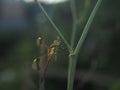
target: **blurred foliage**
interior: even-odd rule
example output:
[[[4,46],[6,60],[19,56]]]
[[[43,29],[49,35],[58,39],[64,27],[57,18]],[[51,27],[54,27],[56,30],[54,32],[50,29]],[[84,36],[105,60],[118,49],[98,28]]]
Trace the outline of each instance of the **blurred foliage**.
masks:
[[[120,90],[120,80],[118,80],[111,88],[110,86],[110,90]]]

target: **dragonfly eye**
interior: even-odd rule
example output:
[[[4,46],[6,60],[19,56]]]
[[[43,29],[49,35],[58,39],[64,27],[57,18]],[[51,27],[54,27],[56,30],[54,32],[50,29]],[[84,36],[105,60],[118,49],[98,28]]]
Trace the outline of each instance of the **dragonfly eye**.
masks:
[[[59,47],[60,45],[60,40],[54,40],[52,44],[51,43],[50,47]]]
[[[61,45],[60,44],[60,41],[56,40],[54,40],[53,44],[57,46]]]

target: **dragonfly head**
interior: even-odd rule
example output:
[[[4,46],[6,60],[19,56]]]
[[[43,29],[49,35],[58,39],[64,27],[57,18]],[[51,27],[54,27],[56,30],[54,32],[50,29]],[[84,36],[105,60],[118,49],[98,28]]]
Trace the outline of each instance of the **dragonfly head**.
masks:
[[[55,47],[53,46],[57,47],[60,46],[60,41],[59,36],[57,39],[53,41],[53,43],[49,46],[51,47]]]
[[[54,40],[53,43],[53,45],[58,46],[60,45],[60,41],[56,40]]]

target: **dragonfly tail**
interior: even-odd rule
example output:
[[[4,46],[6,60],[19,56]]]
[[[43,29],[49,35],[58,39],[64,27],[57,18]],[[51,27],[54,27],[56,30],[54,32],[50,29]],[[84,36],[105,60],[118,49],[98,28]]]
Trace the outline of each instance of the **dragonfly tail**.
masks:
[[[41,82],[43,81],[48,67],[49,61],[47,61],[43,70],[41,74],[41,78],[40,76]]]

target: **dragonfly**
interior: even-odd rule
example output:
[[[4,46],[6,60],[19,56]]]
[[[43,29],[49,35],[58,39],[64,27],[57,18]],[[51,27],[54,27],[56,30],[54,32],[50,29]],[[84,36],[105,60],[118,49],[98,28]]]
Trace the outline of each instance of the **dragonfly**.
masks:
[[[47,57],[45,61],[45,64],[42,70],[40,77],[41,83],[44,79],[46,74],[46,72],[48,68],[49,63],[53,60],[56,59],[57,54],[58,50],[61,45],[61,42],[59,37],[57,37],[57,39],[53,41],[51,45],[48,47],[47,48]],[[34,59],[32,67],[34,67],[34,69],[39,70],[40,70],[40,64],[39,66],[40,60],[40,58],[35,58],[37,59]],[[37,45],[38,47],[42,47],[42,44],[45,43],[42,37],[41,39],[40,36],[37,40]],[[45,45],[45,47],[46,47],[46,46]]]

